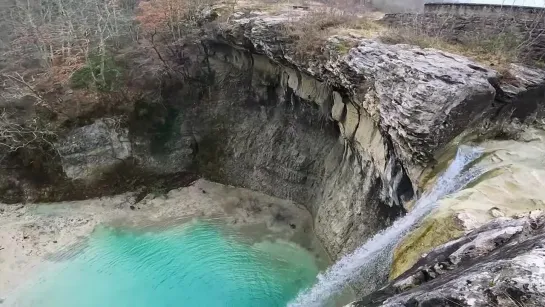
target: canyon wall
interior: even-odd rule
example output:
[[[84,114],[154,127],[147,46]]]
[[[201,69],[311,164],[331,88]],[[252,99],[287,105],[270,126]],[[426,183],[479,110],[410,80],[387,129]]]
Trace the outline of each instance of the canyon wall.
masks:
[[[500,301],[497,293],[514,290],[518,301],[527,283],[535,285],[537,294],[545,293],[535,275],[525,273],[541,250],[545,220],[531,216],[478,228],[495,216],[519,214],[545,205],[545,198],[539,190],[544,181],[542,156],[545,137],[541,134],[529,135],[522,133],[545,118],[545,70],[520,64],[502,63],[501,69],[441,50],[385,42],[377,32],[388,30],[373,21],[360,19],[343,23],[345,15],[310,15],[313,23],[332,17],[321,26],[305,27],[307,14],[313,14],[311,7],[280,3],[269,6],[257,3],[263,9],[214,6],[193,17],[189,38],[181,43],[168,41],[163,48],[144,38],[140,43],[151,45],[120,57],[134,65],[127,87],[138,93],[92,93],[123,105],[105,106],[95,100],[97,107],[66,120],[36,149],[6,154],[0,165],[0,193],[2,200],[16,203],[90,198],[133,191],[136,205],[149,194],[191,184],[197,177],[259,191],[304,205],[312,215],[314,230],[333,261],[351,252],[412,207],[414,200],[427,191],[452,157],[451,152],[460,144],[486,144],[483,140],[514,140],[507,146],[491,146],[483,159],[502,166],[443,203],[395,248],[391,273],[377,265],[362,287],[355,281],[357,292],[365,293],[385,281],[389,275],[396,280],[358,304],[369,306],[392,303],[449,305],[471,304],[474,295],[486,303]],[[428,6],[425,13],[386,14],[381,24],[406,28],[458,43],[500,34],[506,29],[523,50],[539,61],[544,53],[542,10],[520,9],[507,16],[494,8],[471,6]],[[374,3],[396,11],[418,9],[422,1],[379,1]],[[498,275],[515,267],[515,274],[524,278],[525,284],[494,286]],[[288,212],[275,213],[274,219],[303,232]],[[40,109],[40,119],[55,122],[55,115]],[[60,107],[80,106],[77,94]],[[474,286],[459,272],[469,267]],[[511,261],[512,267],[498,265],[501,261],[524,257],[523,261]],[[250,210],[266,210],[267,204],[254,203]],[[39,112],[15,105],[16,113]],[[69,96],[75,92],[67,86],[56,88]],[[174,179],[174,185],[162,186],[157,180]],[[456,295],[444,298],[440,292],[449,289]],[[480,278],[492,269],[501,273]],[[515,251],[507,241],[524,247]],[[447,281],[455,276],[454,289]],[[98,89],[85,88],[85,95]],[[309,36],[313,42],[300,45]],[[485,264],[474,266],[473,258]]]
[[[197,84],[164,90],[162,104],[136,106],[128,125],[116,124],[115,120],[99,121],[72,131],[57,144],[65,173],[75,179],[85,179],[130,159],[147,172],[172,173],[183,171],[194,171],[218,182],[254,189],[304,204],[314,216],[316,232],[333,259],[350,252],[405,211],[404,204],[420,192],[419,178],[426,166],[434,163],[436,153],[463,131],[488,119],[493,125],[506,115],[508,121],[516,108],[516,116],[523,120],[536,112],[542,89],[529,70],[513,67],[521,78],[517,85],[502,81],[498,73],[460,56],[403,45],[389,45],[376,40],[334,36],[324,46],[325,57],[298,57],[283,25],[301,16],[301,12],[293,10],[276,15],[240,13],[203,38],[207,48],[207,64],[202,68],[209,79],[205,91],[196,92]],[[354,44],[346,53],[336,46]],[[538,91],[536,95],[527,95],[533,86]]]
[[[510,132],[504,129],[514,123],[525,124],[542,117],[545,86],[542,70],[518,65],[507,65],[503,74],[467,58],[438,50],[391,44],[350,34],[331,35],[323,40],[316,53],[302,53],[286,26],[307,14],[307,10],[290,8],[277,11],[242,11],[234,13],[211,29],[203,29],[198,42],[202,48],[194,54],[202,59],[196,72],[180,82],[170,82],[167,77],[159,83],[150,83],[143,86],[160,88],[151,99],[141,99],[122,113],[103,114],[90,120],[74,123],[52,144],[62,176],[84,190],[103,180],[104,174],[117,175],[129,170],[145,177],[151,174],[172,177],[179,173],[190,172],[221,183],[252,189],[302,204],[312,213],[316,233],[333,260],[351,252],[373,235],[391,224],[426,187],[425,173],[439,163],[438,158],[462,134],[472,133],[476,137],[504,137]],[[24,180],[12,180],[7,188],[25,193]],[[219,13],[210,9],[204,18],[217,18]],[[384,271],[372,283],[379,284],[388,273]]]
[[[355,109],[346,110],[340,94],[324,83],[294,69],[273,62],[265,56],[251,53],[223,43],[210,42],[210,67],[214,79],[207,96],[193,100],[182,92],[174,90],[168,94],[169,115],[164,118],[160,127],[142,131],[133,127],[115,129],[114,120],[99,120],[93,124],[73,130],[58,145],[65,173],[75,179],[90,179],[102,169],[112,168],[123,160],[136,159],[139,167],[150,172],[170,173],[193,170],[212,180],[260,191],[304,204],[315,217],[315,231],[333,258],[356,248],[361,242],[361,238],[370,236],[386,226],[403,211],[403,202],[412,198],[412,185],[389,145],[385,142],[371,120],[361,117]],[[365,143],[354,145],[345,140],[346,133],[360,135]],[[136,108],[135,113],[154,114],[155,110],[144,105],[145,112]],[[337,99],[335,117],[348,123],[344,125],[332,119],[332,110]],[[136,119],[135,126],[146,126],[146,119]],[[367,130],[357,132],[359,126]],[[158,138],[156,131],[162,131]]]

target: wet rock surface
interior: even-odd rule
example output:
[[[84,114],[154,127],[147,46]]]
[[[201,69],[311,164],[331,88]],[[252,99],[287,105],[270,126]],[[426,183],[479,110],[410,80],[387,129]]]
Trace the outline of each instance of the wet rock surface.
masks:
[[[535,212],[520,218],[498,218],[459,238],[436,248],[419,260],[417,264],[387,286],[349,306],[499,306],[544,306],[545,299],[545,215],[540,212]]]

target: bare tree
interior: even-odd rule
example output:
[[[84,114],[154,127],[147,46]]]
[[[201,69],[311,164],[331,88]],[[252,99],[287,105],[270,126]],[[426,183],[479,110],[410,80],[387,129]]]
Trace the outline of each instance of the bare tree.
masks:
[[[122,44],[122,40],[129,36],[130,29],[132,25],[132,10],[127,8],[127,0],[122,4],[117,0],[15,0],[8,10],[9,21],[15,30],[12,46],[15,52],[38,57],[44,66],[49,67],[57,65],[73,65],[77,63],[89,64],[90,58],[95,55],[99,58],[98,71],[92,68],[91,72],[94,82],[104,82],[106,57],[109,49],[119,48]],[[25,50],[28,46],[33,46],[33,50]]]
[[[56,136],[51,128],[51,124],[43,121],[32,111],[37,107],[44,106],[44,101],[40,94],[36,92],[31,81],[27,81],[19,74],[16,73],[11,75],[4,74],[0,74],[0,162],[8,154],[24,149],[39,149],[47,145],[52,148],[51,142]]]

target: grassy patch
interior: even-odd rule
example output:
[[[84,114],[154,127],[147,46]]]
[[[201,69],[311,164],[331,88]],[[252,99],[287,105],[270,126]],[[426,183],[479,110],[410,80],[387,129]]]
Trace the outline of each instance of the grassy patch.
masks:
[[[334,46],[338,53],[341,54],[347,54],[348,52],[354,45],[353,43],[342,40],[339,41],[334,43]]]
[[[418,46],[424,48],[433,48],[465,56],[487,66],[494,67],[499,70],[510,63],[517,62],[527,62],[523,48],[524,42],[521,36],[508,31],[497,35],[487,35],[476,33],[467,33],[467,35],[459,36],[455,40],[451,39],[452,35],[442,34],[427,33],[425,29],[410,26],[401,28],[391,28],[383,32],[380,36],[381,40],[386,43],[397,44],[406,44]]]
[[[486,66],[492,67],[501,72],[508,64],[521,62],[543,67],[545,63],[531,60],[526,49],[530,44],[529,39],[515,27],[506,24],[500,33],[492,33],[488,30],[454,33],[455,29],[433,27],[416,18],[400,26],[390,27],[378,20],[379,16],[369,12],[355,12],[333,6],[336,8],[311,8],[306,15],[287,26],[288,33],[293,40],[295,55],[300,58],[317,57],[325,57],[325,46],[329,38],[334,35],[355,38],[380,38],[384,43],[399,44],[407,44],[425,48],[432,48],[465,56]],[[339,53],[344,54],[356,44],[347,39],[345,43],[334,42],[333,46]]]
[[[318,10],[309,12],[308,14],[287,26],[287,30],[294,43],[294,49],[296,56],[300,58],[313,57],[321,57],[325,56],[323,50],[329,38],[334,35],[347,35],[365,38],[374,37],[385,28],[373,20],[368,16],[354,14],[332,9],[327,10]],[[334,47],[341,53],[346,53],[349,49],[353,47],[354,43],[349,41],[342,41],[339,43],[335,43]]]

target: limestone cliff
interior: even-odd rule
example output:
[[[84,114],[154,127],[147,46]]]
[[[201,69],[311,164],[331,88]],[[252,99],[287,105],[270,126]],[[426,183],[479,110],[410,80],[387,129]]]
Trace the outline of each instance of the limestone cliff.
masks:
[[[134,158],[147,170],[165,173],[196,168],[207,177],[226,183],[255,189],[305,204],[314,215],[316,231],[333,258],[349,252],[403,211],[403,204],[419,192],[420,176],[426,166],[434,163],[434,155],[465,130],[488,123],[485,132],[489,133],[501,119],[526,118],[537,111],[536,102],[543,90],[543,81],[535,70],[513,66],[514,81],[505,82],[497,72],[463,57],[436,50],[403,45],[391,45],[372,39],[364,39],[351,36],[332,36],[322,48],[325,57],[297,57],[292,42],[284,26],[308,13],[292,9],[271,12],[255,11],[236,13],[202,38],[208,49],[208,68],[213,78],[207,99],[190,97],[173,89],[167,98],[170,108],[161,123],[162,139],[145,131],[126,129],[112,134],[102,122],[74,130],[59,146],[65,172],[71,177],[90,176],[97,168],[114,166],[119,160]],[[356,46],[343,53],[334,46],[348,40]]]

